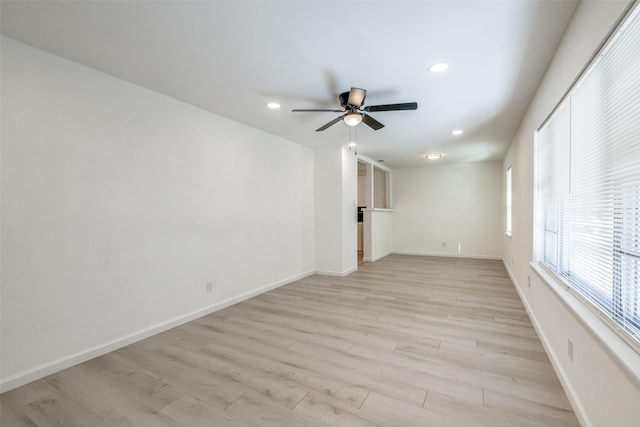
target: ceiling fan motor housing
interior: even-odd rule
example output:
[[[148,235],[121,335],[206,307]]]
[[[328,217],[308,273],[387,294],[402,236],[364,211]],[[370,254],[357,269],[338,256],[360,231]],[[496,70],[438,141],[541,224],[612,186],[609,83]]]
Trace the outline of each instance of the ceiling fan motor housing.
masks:
[[[346,109],[353,111],[353,110],[358,108],[358,106],[355,106],[349,105],[348,101],[350,93],[350,91],[346,92],[344,92],[339,95],[339,101],[341,106]],[[364,96],[362,102],[363,104],[364,102]]]

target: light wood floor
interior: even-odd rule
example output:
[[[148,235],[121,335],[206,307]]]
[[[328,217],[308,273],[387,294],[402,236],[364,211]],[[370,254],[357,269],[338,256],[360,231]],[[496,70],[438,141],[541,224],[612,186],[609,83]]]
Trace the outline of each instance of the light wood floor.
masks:
[[[501,261],[391,255],[375,263],[363,263],[358,271],[345,278],[312,276],[1,395],[2,427],[19,426],[278,426],[510,426],[578,426],[577,421]]]

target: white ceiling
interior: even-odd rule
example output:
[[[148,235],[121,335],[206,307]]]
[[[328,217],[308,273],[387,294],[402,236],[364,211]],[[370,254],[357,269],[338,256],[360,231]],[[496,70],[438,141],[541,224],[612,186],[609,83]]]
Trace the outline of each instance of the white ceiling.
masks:
[[[3,34],[215,113],[296,142],[313,147],[347,144],[350,129],[341,122],[322,132],[313,131],[338,115],[334,113],[291,113],[291,108],[340,108],[336,96],[353,86],[368,89],[365,105],[417,101],[419,110],[370,114],[387,126],[376,132],[361,123],[357,128],[358,151],[371,159],[383,159],[389,167],[418,167],[435,162],[423,158],[428,151],[441,151],[447,154],[439,163],[501,160],[577,6],[577,0],[425,1],[89,1],[1,1],[1,28]],[[452,68],[444,74],[429,73],[426,67],[438,61],[448,61]],[[277,100],[283,107],[275,111],[264,107],[267,101]],[[462,137],[449,134],[455,128],[465,129]]]

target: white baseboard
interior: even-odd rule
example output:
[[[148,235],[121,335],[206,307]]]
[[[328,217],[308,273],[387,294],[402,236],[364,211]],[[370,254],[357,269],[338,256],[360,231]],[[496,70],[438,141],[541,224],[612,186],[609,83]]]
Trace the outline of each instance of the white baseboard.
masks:
[[[393,254],[410,255],[423,256],[446,257],[454,257],[465,258],[480,259],[499,260],[503,260],[502,256],[490,256],[469,254],[445,253],[438,253],[415,251],[411,251],[395,250],[390,253]]]
[[[391,254],[392,252],[389,251],[382,254],[380,254],[370,258],[367,257],[363,258],[363,261],[366,262],[374,262],[387,256]]]
[[[353,267],[342,272],[331,271],[325,270],[317,270],[316,269],[315,274],[320,275],[331,276],[340,277],[344,277],[358,270],[358,269],[357,265]]]
[[[573,386],[568,380],[567,376],[559,361],[558,356],[551,345],[544,331],[541,327],[526,298],[524,298],[521,289],[506,260],[502,259],[507,272],[512,281],[538,336],[539,337],[547,355],[562,386],[581,426],[586,427],[592,427],[592,424],[586,415],[586,411],[581,403]]]
[[[67,368],[68,368],[128,345],[204,316],[284,285],[291,283],[314,274],[313,270],[284,279],[243,294],[225,300],[204,308],[172,319],[114,340],[92,347],[82,351],[36,367],[0,380],[0,394]]]

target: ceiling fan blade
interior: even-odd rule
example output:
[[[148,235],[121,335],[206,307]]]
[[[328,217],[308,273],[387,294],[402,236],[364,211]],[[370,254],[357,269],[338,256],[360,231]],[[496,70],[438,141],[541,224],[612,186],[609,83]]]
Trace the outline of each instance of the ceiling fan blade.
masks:
[[[358,88],[354,88],[352,87],[349,93],[348,102],[348,104],[357,108],[358,108],[363,104],[366,94],[366,90]]]
[[[340,116],[322,126],[319,128],[315,130],[317,131],[315,132],[327,130],[326,129],[342,120],[342,118],[344,117]]]
[[[339,113],[344,112],[344,110],[340,110],[322,109],[293,109],[290,111],[295,112],[330,112]]]
[[[365,107],[363,110],[369,112],[389,111],[412,110],[417,110],[417,102],[410,102],[408,103],[390,104],[370,106]]]
[[[363,114],[363,118],[362,121],[370,127],[375,130],[378,130],[384,127],[384,125],[370,116],[366,114]]]

